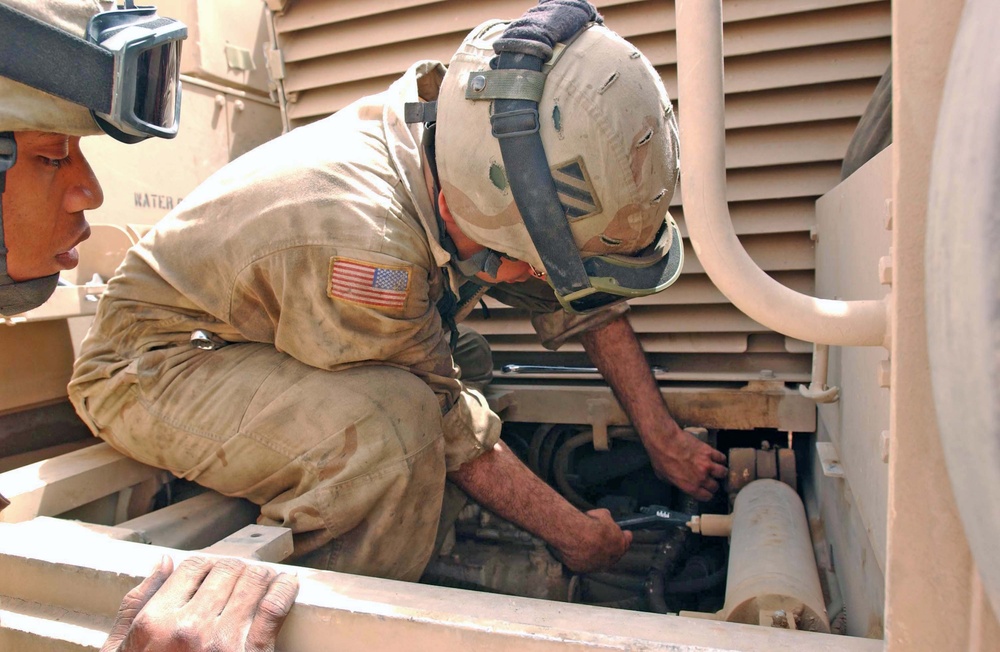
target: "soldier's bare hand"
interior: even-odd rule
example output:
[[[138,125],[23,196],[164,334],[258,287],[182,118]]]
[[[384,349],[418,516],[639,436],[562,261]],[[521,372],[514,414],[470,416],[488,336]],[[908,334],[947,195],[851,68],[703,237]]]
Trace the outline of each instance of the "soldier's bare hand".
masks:
[[[643,440],[651,459],[655,472],[660,478],[673,484],[699,501],[709,501],[719,487],[719,480],[727,476],[726,457],[721,452],[702,442],[689,432],[682,430],[672,423],[664,432],[653,434]]]
[[[194,557],[184,561],[174,571],[172,561],[165,557],[153,574],[125,596],[102,652],[273,652],[278,633],[294,602],[298,589],[297,579],[264,566],[248,564],[236,559],[209,559]]]
[[[594,572],[610,568],[628,549],[632,540],[632,532],[622,530],[615,522],[607,509],[596,509],[584,513],[583,527],[578,530],[573,546],[559,551],[563,562],[570,570],[580,573]]]

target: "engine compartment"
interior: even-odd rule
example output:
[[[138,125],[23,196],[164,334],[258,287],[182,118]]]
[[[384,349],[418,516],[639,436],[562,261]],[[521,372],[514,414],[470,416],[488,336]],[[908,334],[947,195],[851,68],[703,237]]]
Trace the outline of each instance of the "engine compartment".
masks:
[[[701,503],[657,478],[636,432],[630,427],[608,428],[609,450],[595,449],[593,428],[578,425],[507,423],[501,437],[531,470],[580,510],[608,509],[619,524],[633,531],[633,541],[628,551],[613,567],[603,572],[578,574],[568,571],[544,542],[477,505],[455,487],[448,487],[437,551],[420,581],[427,584],[652,613],[693,615],[725,619],[731,540],[727,535],[739,492],[757,480],[778,480],[798,491],[797,458],[810,454],[808,436],[761,429],[750,431],[691,430],[727,454],[731,472],[711,501]],[[825,607],[831,600],[825,588],[819,617],[795,606],[766,624],[782,628],[831,631]],[[758,541],[742,554],[751,575],[763,548]],[[808,534],[804,545],[814,577],[828,587],[833,575],[817,575]],[[770,533],[774,545],[784,546],[785,533]],[[840,634],[844,632],[842,618],[834,620]]]

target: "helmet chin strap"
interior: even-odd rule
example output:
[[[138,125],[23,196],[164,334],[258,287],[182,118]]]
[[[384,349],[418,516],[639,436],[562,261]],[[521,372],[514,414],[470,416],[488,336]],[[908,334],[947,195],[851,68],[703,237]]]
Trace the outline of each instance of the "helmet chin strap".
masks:
[[[4,236],[2,201],[0,201],[0,315],[7,316],[15,315],[36,308],[46,301],[54,291],[58,281],[58,273],[45,277],[21,282],[17,282],[9,276],[7,268],[7,249]],[[12,132],[0,132],[0,198],[5,191],[6,173],[15,163],[17,155],[16,143]]]

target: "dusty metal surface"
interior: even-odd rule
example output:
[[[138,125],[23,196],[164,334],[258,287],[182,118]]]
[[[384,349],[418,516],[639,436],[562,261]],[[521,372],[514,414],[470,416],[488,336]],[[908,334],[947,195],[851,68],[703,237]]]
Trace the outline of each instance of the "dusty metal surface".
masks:
[[[763,479],[755,481],[742,490],[736,500],[733,516],[724,618],[728,621],[822,632],[831,631],[817,571],[804,508],[797,494],[781,481]]]
[[[880,455],[880,434],[889,428],[889,390],[879,386],[878,371],[880,363],[888,360],[888,352],[878,348],[836,347],[830,351],[829,383],[841,387],[840,401],[818,406],[821,439],[835,447],[840,474],[850,486],[860,517],[866,526],[870,542],[857,542],[853,549],[868,548],[883,576],[885,567],[888,470]],[[884,297],[889,290],[879,282],[877,271],[880,258],[890,253],[891,233],[887,228],[892,207],[892,150],[890,146],[817,201],[817,292],[824,297],[836,296],[874,298]],[[837,550],[843,568],[857,568],[862,561],[846,551]],[[830,484],[829,490],[836,491],[838,486]],[[850,257],[845,257],[843,251],[851,251]]]
[[[774,428],[784,431],[807,432],[815,430],[815,404],[780,383],[752,383],[743,389],[716,387],[669,387],[661,390],[670,412],[680,424],[722,429],[750,430],[756,428]],[[607,425],[628,425],[628,419],[608,388],[593,386],[567,388],[549,385],[520,385],[493,383],[486,392],[491,404],[507,422],[525,422],[594,425],[595,414]]]
[[[672,652],[701,652],[746,650],[840,652],[871,652],[882,649],[881,642],[708,621],[507,597],[282,566],[300,576],[301,587],[296,604],[280,635],[278,648],[288,650],[342,649],[399,650],[401,640],[413,652],[488,651],[525,651],[668,650]],[[21,629],[0,628],[0,649],[60,651],[94,649],[92,641],[101,641],[122,596],[150,571],[165,552],[178,561],[187,554],[151,546],[113,540],[85,531],[76,524],[50,520],[0,526],[0,617],[21,624]],[[43,635],[24,625],[38,618],[50,618],[57,612],[64,626],[49,628]],[[63,631],[85,639],[91,646],[61,639]]]
[[[926,282],[930,373],[946,464],[972,554],[996,616],[1000,617],[1000,558],[995,553],[1000,534],[1000,515],[995,508],[1000,498],[1000,337],[1000,269],[995,256],[1000,247],[997,208],[1000,198],[1000,58],[996,57],[996,28],[1000,21],[1000,3],[984,0],[967,2],[951,58],[934,152],[926,248]]]
[[[820,545],[831,569],[835,556],[843,587],[843,602],[851,614],[846,625],[853,635],[882,636],[884,591],[886,467],[882,444],[888,440],[889,413],[889,366],[886,351],[873,348],[835,347],[821,357],[819,345],[814,360],[814,385],[820,388],[816,375],[823,374],[831,385],[844,384],[844,388],[834,387],[839,401],[819,404],[818,457],[823,464],[823,473],[806,474],[804,488],[808,495],[823,494],[811,515],[825,526],[815,530],[829,539]],[[823,297],[874,298],[884,296],[891,282],[892,174],[892,145],[856,170],[848,178],[817,201],[815,234],[817,262],[816,293]],[[829,364],[829,374],[818,366]],[[865,521],[862,527],[854,527],[858,521]]]
[[[0,492],[12,502],[0,515],[0,521],[10,523],[24,521],[40,515],[49,516],[57,515],[154,478],[164,476],[165,472],[124,457],[104,443],[0,474]]]
[[[223,556],[230,556],[261,561],[274,562],[281,562],[288,558],[293,552],[293,539],[291,530],[287,528],[267,526],[253,524],[247,526],[202,550],[201,553]]]
[[[893,58],[894,190],[893,244],[894,256],[893,291],[897,298],[894,320],[891,384],[888,525],[886,584],[886,648],[891,652],[992,649],[997,642],[981,638],[983,631],[996,631],[996,621],[977,597],[972,580],[976,572],[965,536],[945,465],[929,375],[925,305],[925,245],[927,196],[934,134],[952,42],[964,3],[956,1],[917,0],[893,4]],[[934,514],[933,526],[928,524],[926,514]]]
[[[166,547],[189,550],[211,545],[243,527],[255,523],[260,511],[259,507],[243,499],[227,497],[212,491],[207,491],[196,496],[178,502],[158,510],[118,524],[117,527],[134,532],[143,542]]]

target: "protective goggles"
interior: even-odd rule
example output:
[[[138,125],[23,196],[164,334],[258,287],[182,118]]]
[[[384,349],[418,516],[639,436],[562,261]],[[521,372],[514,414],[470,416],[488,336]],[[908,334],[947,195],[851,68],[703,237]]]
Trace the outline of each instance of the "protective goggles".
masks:
[[[589,286],[577,289],[568,288],[561,290],[550,273],[548,278],[562,306],[571,312],[584,313],[624,300],[641,297],[659,292],[673,284],[679,276],[683,265],[683,248],[679,231],[673,220],[668,217],[660,229],[652,244],[645,249],[631,256],[605,255],[583,259],[582,264]],[[539,250],[544,259],[545,254]]]
[[[546,277],[562,306],[571,313],[586,313],[627,299],[651,295],[664,289],[678,279],[683,263],[683,250],[680,233],[668,214],[650,246],[634,255],[603,255],[583,259],[576,245],[552,176],[539,131],[538,100],[542,89],[537,88],[527,97],[511,98],[515,94],[508,91],[493,100],[492,133],[498,139],[512,195],[531,239],[546,268]],[[496,72],[502,75],[504,70],[542,72],[543,58],[521,52],[500,52],[496,58]]]
[[[172,138],[176,135],[180,116],[180,43],[187,35],[187,26],[173,19],[157,16],[155,7],[136,7],[133,0],[124,0],[124,5],[117,10],[96,14],[89,21],[85,39],[56,29],[45,23],[5,5],[0,5],[0,27],[3,37],[0,47],[0,75],[88,108],[103,131],[122,142],[135,143],[150,137]]]

